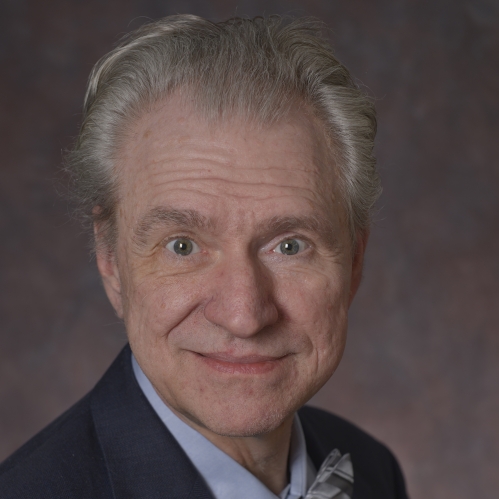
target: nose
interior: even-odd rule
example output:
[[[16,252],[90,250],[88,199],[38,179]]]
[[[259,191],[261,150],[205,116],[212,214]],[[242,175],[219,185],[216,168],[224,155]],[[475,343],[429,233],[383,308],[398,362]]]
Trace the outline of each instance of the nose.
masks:
[[[259,262],[254,262],[249,258],[237,261],[223,262],[212,277],[211,285],[213,290],[213,296],[204,309],[205,318],[212,323],[221,327],[236,337],[248,338],[256,334],[264,328],[275,323],[278,318],[278,311],[273,298],[272,287],[272,279],[268,270]]]

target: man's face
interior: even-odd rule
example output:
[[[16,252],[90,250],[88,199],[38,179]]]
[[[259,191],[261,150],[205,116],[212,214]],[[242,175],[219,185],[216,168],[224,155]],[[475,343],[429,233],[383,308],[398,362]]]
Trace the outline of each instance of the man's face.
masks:
[[[106,290],[118,314],[124,318],[131,347],[142,368],[166,404],[190,421],[220,435],[241,436],[256,435],[271,431],[293,415],[332,375],[343,352],[347,326],[347,310],[359,281],[362,251],[353,259],[344,213],[336,197],[334,176],[324,176],[325,169],[331,171],[324,139],[314,121],[305,114],[296,113],[277,125],[261,128],[237,118],[217,125],[204,120],[187,106],[172,98],[139,120],[122,151],[118,171],[120,181],[116,259],[99,252],[98,259]]]

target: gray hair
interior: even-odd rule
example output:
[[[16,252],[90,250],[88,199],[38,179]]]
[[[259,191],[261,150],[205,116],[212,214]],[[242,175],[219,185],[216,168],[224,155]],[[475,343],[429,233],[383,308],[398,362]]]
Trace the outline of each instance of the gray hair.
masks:
[[[106,246],[113,249],[116,239],[115,209],[119,199],[117,167],[118,152],[134,122],[160,100],[166,98],[179,88],[188,88],[201,110],[209,117],[222,118],[238,112],[254,117],[263,123],[272,123],[284,116],[297,101],[306,105],[320,121],[329,140],[339,178],[340,194],[345,207],[353,240],[358,230],[365,230],[369,227],[372,208],[381,190],[373,150],[376,127],[375,109],[371,100],[356,84],[348,71],[336,58],[322,31],[322,24],[315,20],[303,19],[286,22],[280,17],[246,19],[236,18],[220,23],[214,23],[194,15],[177,15],[167,17],[143,26],[126,36],[116,47],[97,62],[90,75],[84,103],[83,120],[75,145],[66,158],[66,168],[72,179],[73,190],[82,214],[89,220],[100,223]]]

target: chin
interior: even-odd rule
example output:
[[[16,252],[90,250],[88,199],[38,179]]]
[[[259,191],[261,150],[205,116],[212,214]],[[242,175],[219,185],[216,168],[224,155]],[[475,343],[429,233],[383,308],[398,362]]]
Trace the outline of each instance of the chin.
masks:
[[[206,426],[211,431],[221,436],[234,437],[253,437],[265,434],[270,433],[279,428],[282,424],[290,415],[277,411],[264,412],[266,414],[260,414],[254,417],[241,416],[241,417],[218,419],[209,420]]]
[[[184,414],[197,424],[220,436],[235,437],[250,437],[262,435],[272,432],[278,428],[289,418],[293,416],[296,409],[287,407],[269,407],[269,405],[264,406],[260,404],[242,404],[234,403],[231,407],[223,406],[217,411],[212,407],[202,412],[196,411],[197,415]]]

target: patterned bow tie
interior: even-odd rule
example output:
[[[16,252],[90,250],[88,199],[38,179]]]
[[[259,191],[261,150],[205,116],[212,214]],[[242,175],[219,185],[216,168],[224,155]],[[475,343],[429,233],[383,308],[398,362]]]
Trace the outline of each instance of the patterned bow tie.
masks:
[[[353,488],[353,468],[349,453],[342,456],[336,448],[326,458],[319,470],[316,478],[306,495],[304,499],[351,499]]]

